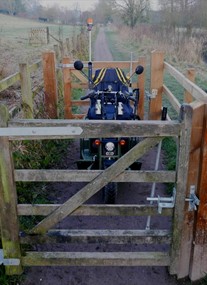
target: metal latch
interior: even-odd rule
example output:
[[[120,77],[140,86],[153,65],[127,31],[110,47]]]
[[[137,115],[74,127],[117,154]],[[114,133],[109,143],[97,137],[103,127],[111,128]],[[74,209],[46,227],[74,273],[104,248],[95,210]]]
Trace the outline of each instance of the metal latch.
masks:
[[[0,249],[0,265],[2,265],[2,264],[6,266],[10,266],[8,265],[14,266],[18,266],[20,263],[20,259],[11,258],[5,259],[4,258],[3,249]]]
[[[185,199],[185,201],[189,202],[189,206],[188,211],[192,211],[197,210],[197,206],[199,206],[200,202],[200,201],[196,195],[195,192],[195,185],[191,185],[193,186],[190,186],[190,197]]]
[[[173,191],[173,195],[170,197],[161,197],[159,196],[155,198],[153,197],[147,197],[147,201],[154,201],[152,202],[156,201],[158,204],[158,213],[160,214],[162,213],[162,209],[165,208],[174,208],[175,202],[176,193],[176,189],[174,187]]]

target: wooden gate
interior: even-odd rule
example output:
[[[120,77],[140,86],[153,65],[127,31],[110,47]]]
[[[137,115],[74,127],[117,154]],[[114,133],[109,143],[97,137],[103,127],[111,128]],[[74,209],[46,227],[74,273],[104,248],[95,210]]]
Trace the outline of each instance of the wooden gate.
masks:
[[[179,269],[180,249],[181,245],[183,220],[185,211],[186,186],[187,182],[189,154],[193,108],[188,105],[182,105],[180,112],[180,120],[174,121],[107,121],[61,120],[9,120],[7,110],[1,106],[0,112],[0,208],[2,245],[7,274],[21,274],[23,266],[82,266],[170,266],[170,273],[178,274]],[[10,149],[10,142],[16,140],[27,140],[96,138],[97,137],[141,137],[141,141],[115,163],[105,170],[96,171],[74,170],[14,170],[12,156]],[[176,185],[175,208],[163,208],[162,213],[158,213],[157,206],[148,204],[142,205],[85,205],[84,203],[108,183],[113,182],[172,182]],[[70,230],[66,229],[58,230],[54,229],[55,225],[69,215],[130,216],[164,215],[173,217],[173,231],[159,230],[142,230],[138,229],[130,230]],[[29,244],[43,241],[54,242],[58,237],[63,237],[64,241],[72,242],[76,241],[87,242],[106,241],[110,243],[163,243],[170,243],[170,251],[166,252],[161,251],[137,252],[41,252],[29,251],[23,253],[20,248],[21,243]],[[15,183],[19,181],[42,181],[53,182],[58,181],[71,182],[80,181],[89,182],[78,193],[74,195],[63,204],[59,205],[33,205],[17,204],[17,196]],[[159,143],[164,137],[175,137],[178,142],[178,150],[177,171],[130,171],[126,170],[130,165]],[[42,221],[32,229],[20,234],[19,229],[18,217],[23,215],[38,215],[45,216]]]

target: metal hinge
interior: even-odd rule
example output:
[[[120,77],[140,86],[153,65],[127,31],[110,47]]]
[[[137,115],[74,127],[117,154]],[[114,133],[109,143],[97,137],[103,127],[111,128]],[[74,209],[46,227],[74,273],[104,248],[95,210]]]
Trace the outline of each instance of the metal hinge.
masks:
[[[16,266],[20,265],[20,259],[11,258],[5,259],[4,260],[4,256],[3,249],[0,249],[0,265],[2,265],[2,264],[6,266]]]
[[[190,188],[190,197],[185,199],[185,201],[189,202],[189,207],[188,211],[194,211],[194,210],[196,211],[197,210],[197,206],[199,206],[200,202],[200,201],[197,196],[196,197],[195,190],[196,190],[195,185],[191,185]]]
[[[158,204],[158,213],[160,214],[162,213],[162,209],[165,208],[174,208],[175,202],[176,193],[176,189],[174,187],[173,191],[173,195],[170,197],[161,197],[159,196],[155,198],[153,197],[147,197],[147,201],[154,201],[152,202],[156,201]]]

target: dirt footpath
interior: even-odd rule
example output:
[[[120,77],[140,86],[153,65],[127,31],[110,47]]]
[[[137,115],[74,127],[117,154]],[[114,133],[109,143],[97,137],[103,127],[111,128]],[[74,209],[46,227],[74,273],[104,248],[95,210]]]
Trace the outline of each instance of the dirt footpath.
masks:
[[[106,39],[105,33],[103,27],[102,30],[101,28],[97,37],[97,39],[95,43],[94,51],[94,55],[92,55],[94,59],[94,61],[113,61],[113,58],[111,53],[108,47],[108,45]]]
[[[169,276],[166,267],[151,267],[34,267],[26,269],[25,281],[20,285],[37,285],[41,284],[48,285],[106,285],[174,285],[179,283],[174,278]],[[132,217],[68,217],[58,224],[56,228],[75,229],[145,229],[146,223],[146,218]],[[123,245],[97,244],[81,245],[69,244],[41,245],[37,245],[36,249],[40,251],[85,251],[83,250],[100,252],[115,251],[157,251],[155,250],[164,251],[169,250],[168,246],[164,244],[158,245],[136,245],[129,244]],[[119,187],[118,199],[117,203],[142,204],[146,204],[146,197],[150,195],[151,188],[151,184],[144,183],[140,184],[134,183],[122,183]],[[83,187],[84,183],[56,183],[48,186],[49,199],[55,203],[63,203]],[[95,47],[94,60],[112,60],[112,57],[107,47],[104,30],[100,30]],[[68,154],[63,163],[62,168],[68,168],[73,169],[77,167],[75,162],[78,158],[79,152],[79,141],[74,141],[70,146],[68,150]],[[171,224],[170,217],[165,218],[152,218],[151,229],[165,229],[170,228]],[[154,169],[156,156],[156,148],[142,158],[143,165],[141,169]],[[102,203],[101,193],[98,193],[86,203]],[[162,194],[166,191],[164,185],[157,184],[156,189],[157,193]],[[163,169],[163,157],[158,168]]]

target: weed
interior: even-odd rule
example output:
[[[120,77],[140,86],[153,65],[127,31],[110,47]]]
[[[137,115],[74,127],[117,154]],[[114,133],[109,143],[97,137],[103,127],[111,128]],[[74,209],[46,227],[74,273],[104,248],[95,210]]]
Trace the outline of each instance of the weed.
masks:
[[[23,275],[21,276],[6,276],[5,273],[5,269],[3,265],[0,265],[0,284],[3,285],[19,285],[22,280],[23,282],[24,277]]]
[[[47,169],[53,167],[58,164],[61,160],[66,155],[68,147],[70,140],[46,140],[44,141],[31,141],[17,142],[13,143],[13,153],[15,169]],[[16,184],[18,196],[18,204],[49,204],[47,185],[45,183],[17,182]],[[30,229],[38,222],[43,218],[39,217],[34,217],[20,217],[20,229],[23,231]]]
[[[177,146],[176,141],[172,138],[165,138],[162,143],[162,149],[164,152],[164,164],[165,164],[167,169],[173,171],[175,171],[176,167],[177,153]],[[174,186],[174,183],[166,183],[167,188],[167,192],[168,194],[172,194]]]
[[[201,278],[200,285],[207,285],[207,274],[202,280]]]

